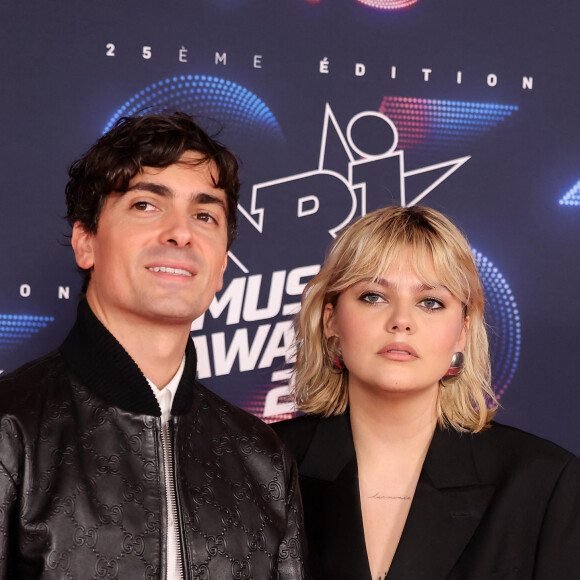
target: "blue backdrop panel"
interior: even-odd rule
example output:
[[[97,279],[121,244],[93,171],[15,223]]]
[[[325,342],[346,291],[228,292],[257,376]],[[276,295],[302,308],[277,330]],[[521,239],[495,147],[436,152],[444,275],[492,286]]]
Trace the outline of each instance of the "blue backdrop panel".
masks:
[[[240,235],[232,250],[224,287],[206,315],[193,324],[192,333],[200,355],[199,377],[213,390],[271,422],[292,412],[287,393],[291,359],[292,321],[303,285],[316,273],[335,233],[354,218],[386,204],[427,204],[448,214],[467,233],[485,285],[496,391],[504,408],[499,419],[552,439],[580,454],[578,334],[580,309],[577,305],[580,203],[578,78],[570,57],[580,51],[578,2],[437,0],[289,0],[281,4],[265,0],[170,1],[148,0],[62,0],[57,3],[36,1],[0,5],[2,72],[0,107],[2,134],[2,210],[0,214],[0,372],[7,372],[59,345],[73,321],[80,284],[63,220],[66,167],[122,115],[179,108],[197,116],[210,131],[223,126],[221,139],[243,159]]]

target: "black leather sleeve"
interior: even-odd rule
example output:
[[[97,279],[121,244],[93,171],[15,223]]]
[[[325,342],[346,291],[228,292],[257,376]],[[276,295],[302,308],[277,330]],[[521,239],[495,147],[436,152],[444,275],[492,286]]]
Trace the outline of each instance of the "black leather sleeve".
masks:
[[[0,580],[17,579],[17,574],[15,569],[16,563],[14,556],[16,548],[12,544],[17,536],[15,525],[17,519],[18,503],[18,493],[20,477],[19,467],[21,463],[20,443],[14,423],[6,418],[0,418]]]
[[[280,580],[301,580],[308,577],[307,570],[307,544],[304,531],[302,501],[298,481],[298,470],[295,462],[286,451],[284,458],[287,485],[286,490],[287,518],[287,525],[284,537],[279,549],[278,558],[278,568]]]

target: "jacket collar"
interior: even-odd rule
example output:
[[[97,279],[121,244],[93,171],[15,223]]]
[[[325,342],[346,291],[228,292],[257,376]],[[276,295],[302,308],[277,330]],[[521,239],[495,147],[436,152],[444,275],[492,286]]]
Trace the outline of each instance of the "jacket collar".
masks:
[[[310,540],[317,546],[323,546],[316,559],[320,559],[322,567],[329,565],[334,567],[330,575],[326,569],[316,570],[313,565],[313,576],[321,577],[355,578],[359,580],[371,579],[365,543],[359,492],[357,460],[351,430],[348,410],[344,415],[330,417],[319,421],[310,444],[299,466],[300,479],[305,513],[306,529]],[[329,514],[335,514],[334,520],[330,520]]]
[[[356,456],[351,429],[348,409],[344,414],[330,417],[319,422],[309,447],[299,467],[300,474],[324,481],[334,481],[351,461],[356,460]]]
[[[85,299],[79,303],[76,323],[61,346],[61,351],[70,369],[93,393],[108,403],[133,413],[155,416],[161,416],[161,409],[145,377],[135,362],[121,345],[96,317]],[[182,415],[190,410],[193,400],[193,387],[195,379],[197,363],[196,353],[193,341],[189,339],[185,350],[186,358],[185,367],[172,406],[172,415]]]
[[[417,488],[399,545],[386,580],[401,580],[425,576],[425,562],[429,563],[429,579],[438,580],[446,577],[475,531],[493,495],[494,487],[482,480],[477,469],[477,459],[473,447],[473,438],[480,436],[437,427],[430,445],[420,476]],[[359,496],[356,457],[350,426],[349,413],[319,421],[310,446],[299,468],[301,476],[320,480],[321,489],[326,489],[327,482],[337,482],[349,478],[351,485],[342,500],[335,498],[335,503],[343,505],[348,511],[348,526],[336,533],[341,536],[364,538]],[[350,566],[357,570],[358,578],[371,578],[365,549],[358,557],[351,551]],[[344,513],[335,525],[340,528]],[[319,501],[325,501],[322,492]],[[356,505],[348,505],[349,500]]]
[[[482,483],[478,474],[472,444],[473,435],[469,433],[460,433],[452,429],[437,428],[432,439],[423,467],[421,476],[437,489],[475,485]],[[309,447],[300,466],[301,474],[326,481],[334,481],[349,461],[356,457],[350,424],[348,409],[344,414],[320,420]]]
[[[429,579],[441,580],[447,577],[478,527],[495,491],[495,487],[482,480],[477,469],[477,459],[472,441],[478,434],[460,433],[452,429],[437,428],[435,432],[427,454],[404,530],[388,575],[388,580],[398,580],[419,577],[425,572],[425,562],[429,565]],[[423,556],[417,559],[419,552]]]

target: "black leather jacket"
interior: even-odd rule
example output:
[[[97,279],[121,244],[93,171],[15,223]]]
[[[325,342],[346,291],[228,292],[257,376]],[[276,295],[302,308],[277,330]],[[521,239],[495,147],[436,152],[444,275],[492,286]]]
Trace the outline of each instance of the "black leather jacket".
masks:
[[[167,515],[160,410],[153,393],[136,364],[82,302],[77,321],[61,349],[27,365],[0,380],[0,579],[164,579]],[[294,463],[271,429],[253,416],[224,401],[195,381],[196,359],[193,343],[189,341],[184,372],[174,399],[170,426],[181,551],[185,579],[296,579],[304,577],[302,512]]]

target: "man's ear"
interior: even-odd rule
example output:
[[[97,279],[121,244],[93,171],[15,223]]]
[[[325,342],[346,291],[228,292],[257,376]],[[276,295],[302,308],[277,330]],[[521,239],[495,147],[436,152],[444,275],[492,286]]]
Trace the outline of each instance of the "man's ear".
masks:
[[[77,265],[81,268],[86,270],[91,269],[94,265],[94,258],[93,245],[94,235],[86,231],[82,224],[78,221],[76,221],[73,226],[71,239],[71,243],[75,256]]]
[[[327,303],[324,308],[323,315],[323,328],[325,337],[329,338],[336,335],[334,327],[335,325],[334,311],[334,307],[331,303]]]

